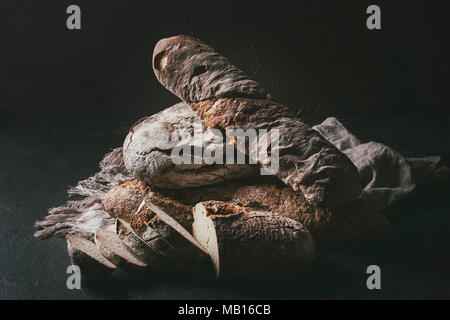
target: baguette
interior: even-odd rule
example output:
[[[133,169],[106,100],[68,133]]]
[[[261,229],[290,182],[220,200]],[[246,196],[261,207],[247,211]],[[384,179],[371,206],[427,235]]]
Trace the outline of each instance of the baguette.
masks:
[[[254,81],[211,48],[199,40],[185,36],[177,36],[161,40],[156,44],[153,55],[153,69],[158,80],[168,89],[193,108],[209,127],[224,130],[231,128],[244,130],[253,129],[277,130],[279,134],[279,147],[272,150],[279,153],[279,169],[275,175],[295,191],[301,191],[309,202],[315,205],[330,208],[337,207],[357,199],[362,190],[356,168],[348,157],[297,117],[286,107],[274,101],[261,85]],[[265,169],[270,170],[271,161],[266,157],[271,152],[259,152],[254,160]],[[256,146],[239,150],[250,155]]]
[[[193,228],[194,236],[207,250],[212,259],[217,277],[269,277],[274,278],[301,274],[310,264],[313,260],[315,255],[315,244],[309,231],[296,221],[271,212],[250,209],[233,203],[210,201],[197,204],[194,210],[194,220]]]
[[[68,254],[72,264],[76,265],[80,268],[82,276],[86,276],[88,278],[93,278],[102,277],[111,273],[118,267],[103,256],[100,251],[94,243],[84,238],[74,234],[66,235]]]

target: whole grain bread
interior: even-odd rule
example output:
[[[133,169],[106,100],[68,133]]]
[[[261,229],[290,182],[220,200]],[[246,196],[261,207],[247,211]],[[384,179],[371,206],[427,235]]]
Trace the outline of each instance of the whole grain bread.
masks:
[[[193,108],[209,127],[224,130],[231,128],[245,130],[252,129],[256,130],[263,129],[269,130],[271,139],[275,128],[279,134],[279,146],[264,152],[252,153],[253,149],[260,146],[238,147],[240,151],[256,157],[255,161],[269,171],[272,163],[269,156],[273,152],[279,152],[279,170],[275,173],[283,182],[295,191],[301,191],[309,202],[315,205],[328,208],[334,208],[351,202],[357,199],[362,190],[356,168],[349,158],[300,119],[286,107],[274,101],[261,85],[253,80],[210,47],[199,40],[186,36],[176,36],[166,39],[162,39],[156,44],[153,55],[153,69],[158,80],[168,89]]]

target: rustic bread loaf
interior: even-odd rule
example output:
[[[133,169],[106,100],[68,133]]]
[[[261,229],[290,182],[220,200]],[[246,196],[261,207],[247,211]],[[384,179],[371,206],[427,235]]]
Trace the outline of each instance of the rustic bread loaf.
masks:
[[[232,203],[210,201],[200,203],[195,206],[193,230],[194,236],[207,250],[214,264],[217,277],[278,277],[301,274],[310,264],[315,256],[315,244],[309,231],[296,221],[272,212],[248,208]]]
[[[105,206],[106,211],[115,216],[126,216],[130,207],[134,213],[144,198],[158,206],[164,211],[168,213],[191,233],[193,223],[192,208],[197,203],[210,200],[229,201],[253,207],[276,212],[301,223],[312,233],[319,251],[327,250],[339,246],[362,240],[366,238],[383,237],[392,234],[392,228],[386,218],[377,210],[365,206],[358,200],[342,207],[331,209],[323,209],[313,205],[306,200],[301,193],[294,191],[272,177],[260,177],[251,182],[245,181],[232,181],[222,184],[212,186],[174,190],[161,190],[154,192],[142,183],[135,180],[128,181],[110,191],[107,197],[107,203],[115,203],[114,206]],[[156,214],[146,206],[131,218],[131,226],[135,229],[151,220]],[[140,195],[126,198],[129,193],[128,189],[136,190],[136,186],[141,186]],[[116,188],[122,191],[116,192]],[[120,197],[124,197],[123,201]]]
[[[103,256],[97,246],[92,242],[84,238],[74,234],[66,235],[68,254],[73,265],[77,265],[80,269],[81,275],[90,278],[102,277],[110,273],[116,269],[116,265],[114,264]]]
[[[153,57],[153,68],[157,78],[164,86],[192,107],[210,128],[226,129],[230,128],[246,130],[251,129],[277,130],[279,134],[279,147],[275,147],[270,151],[266,148],[265,152],[259,152],[253,160],[257,162],[265,169],[269,170],[272,163],[268,155],[272,152],[279,152],[279,170],[275,173],[285,184],[297,191],[301,191],[309,202],[327,208],[337,207],[357,199],[361,191],[357,170],[350,160],[317,132],[299,119],[286,107],[274,101],[261,85],[251,79],[213,49],[197,39],[185,36],[177,36],[171,38],[160,40],[155,47]],[[244,147],[241,151],[254,156],[251,151],[260,146],[250,146],[249,150]]]
[[[181,148],[189,146],[189,150],[194,147],[201,148],[202,152],[209,147],[224,148],[224,144],[216,133],[205,125],[191,107],[183,103],[179,103],[157,114],[141,119],[132,126],[124,142],[123,149],[124,162],[127,169],[133,176],[153,186],[164,188],[183,188],[214,184],[233,179],[249,177],[255,174],[255,170],[250,165],[222,164],[207,164],[200,158],[200,162],[196,163],[189,157],[188,163],[175,164],[174,158],[171,154],[174,148]]]
[[[344,206],[331,209],[325,209],[312,205],[304,198],[302,194],[294,191],[290,188],[279,184],[266,184],[261,184],[242,186],[236,190],[230,200],[248,206],[252,206],[261,207],[278,213],[284,216],[295,220],[303,224],[313,235],[319,251],[327,250],[340,246],[375,237],[383,237],[392,235],[393,230],[389,222],[381,212],[375,209],[363,205],[363,202],[359,200],[354,201]]]

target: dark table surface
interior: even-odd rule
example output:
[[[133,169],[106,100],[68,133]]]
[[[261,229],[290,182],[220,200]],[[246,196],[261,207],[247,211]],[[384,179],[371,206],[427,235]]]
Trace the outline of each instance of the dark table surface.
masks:
[[[65,240],[61,238],[38,241],[33,238],[34,222],[43,218],[47,213],[47,209],[64,203],[67,199],[66,191],[68,187],[76,185],[77,181],[95,173],[104,154],[114,147],[120,146],[131,123],[62,123],[4,126],[0,128],[0,299],[96,299],[100,298],[161,299],[295,298],[450,298],[450,219],[449,184],[418,187],[414,195],[397,203],[385,212],[395,227],[396,233],[394,238],[367,243],[319,256],[305,278],[294,281],[276,283],[262,281],[246,284],[229,282],[225,283],[176,275],[154,279],[124,281],[120,279],[100,284],[83,284],[82,290],[70,290],[66,287],[68,260]],[[383,120],[344,119],[345,124],[364,141],[372,140],[385,143],[408,156],[450,154],[450,119],[422,119],[399,118]],[[380,265],[382,272],[382,291],[369,291],[366,287],[366,267],[372,264]]]

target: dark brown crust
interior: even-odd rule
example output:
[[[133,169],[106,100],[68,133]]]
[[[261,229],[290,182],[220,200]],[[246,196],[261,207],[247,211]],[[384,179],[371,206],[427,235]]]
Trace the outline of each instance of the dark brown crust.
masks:
[[[247,128],[251,124],[266,121],[273,122],[282,117],[295,117],[290,109],[271,100],[267,99],[235,98],[218,98],[220,99],[209,100],[191,104],[191,106],[205,122],[209,127],[216,128],[223,128],[232,127]]]
[[[214,201],[209,201],[203,202],[204,207],[206,211],[206,216],[220,216],[233,215],[244,211],[244,207],[238,204],[234,203],[218,201],[212,200]]]

